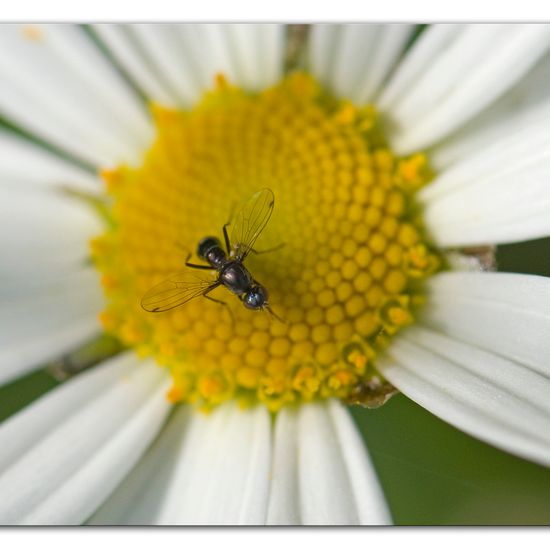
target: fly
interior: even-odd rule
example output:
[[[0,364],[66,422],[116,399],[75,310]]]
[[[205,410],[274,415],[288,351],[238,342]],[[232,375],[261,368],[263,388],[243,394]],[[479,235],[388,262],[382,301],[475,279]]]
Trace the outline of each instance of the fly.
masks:
[[[147,311],[156,313],[168,311],[184,304],[195,298],[202,296],[212,301],[226,305],[223,301],[210,297],[209,293],[219,286],[224,286],[241,300],[245,308],[252,310],[266,310],[277,317],[268,306],[268,290],[254,278],[243,263],[250,252],[258,253],[252,248],[270,219],[274,205],[274,195],[270,189],[264,187],[247,200],[231,222],[226,223],[223,227],[225,250],[217,237],[209,236],[204,238],[198,243],[197,255],[209,265],[189,263],[190,253],[184,264],[190,269],[177,273],[150,289],[141,300],[142,307]],[[217,276],[214,280],[202,278],[190,270],[217,270]],[[231,227],[231,236],[228,235],[227,227]]]

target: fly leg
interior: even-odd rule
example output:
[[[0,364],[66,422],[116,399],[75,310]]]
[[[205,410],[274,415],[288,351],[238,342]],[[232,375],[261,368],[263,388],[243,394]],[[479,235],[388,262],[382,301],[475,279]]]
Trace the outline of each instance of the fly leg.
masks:
[[[209,270],[211,271],[215,269],[212,266],[208,265],[203,265],[191,263],[188,261],[191,256],[190,252],[186,258],[185,265],[188,267],[196,269]]]
[[[223,231],[227,254],[229,257],[231,252],[230,240],[227,232],[227,228],[230,224],[230,221],[223,226]]]
[[[203,297],[211,301],[219,304],[225,307],[233,323],[235,320],[232,312],[228,304],[224,301],[217,299],[214,298],[208,295],[213,290],[218,287],[213,287],[206,291],[203,295]]]
[[[259,251],[258,251],[254,249],[250,249],[251,252],[256,255],[259,255],[267,253],[273,252],[282,248],[287,244],[283,242],[276,246],[271,248]]]

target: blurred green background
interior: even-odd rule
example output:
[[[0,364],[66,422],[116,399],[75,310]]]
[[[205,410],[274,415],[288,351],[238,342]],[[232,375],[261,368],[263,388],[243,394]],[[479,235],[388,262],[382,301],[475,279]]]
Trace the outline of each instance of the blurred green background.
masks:
[[[411,525],[493,525],[512,524],[517,525],[550,524],[550,470],[509,455],[464,434],[443,422],[402,395],[397,395],[380,409],[370,410],[353,407],[353,414],[366,442],[392,511],[395,523]],[[538,274],[550,276],[550,238],[526,243],[504,246],[499,249],[497,257],[499,270]],[[0,420],[4,419],[58,383],[45,371],[41,371],[0,389]]]
[[[387,498],[396,523],[410,525],[550,525],[550,470],[509,455],[468,436],[446,424],[402,395],[397,395],[380,409],[370,410],[354,407],[352,411],[367,445]],[[528,273],[550,276],[550,238],[500,247],[497,253],[498,270]],[[59,383],[44,369],[0,389],[0,422]],[[0,125],[19,131],[0,117]],[[424,28],[420,26],[411,43]],[[34,139],[51,149],[49,145]]]

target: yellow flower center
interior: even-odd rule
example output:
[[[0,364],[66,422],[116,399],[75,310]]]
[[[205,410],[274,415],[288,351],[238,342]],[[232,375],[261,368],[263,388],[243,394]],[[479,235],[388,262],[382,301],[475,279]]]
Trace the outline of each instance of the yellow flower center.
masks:
[[[274,87],[254,96],[228,85],[222,77],[193,110],[186,112],[153,107],[158,134],[141,167],[134,169],[124,166],[103,173],[112,202],[109,231],[92,242],[93,254],[109,303],[101,318],[105,328],[144,356],[151,355],[171,370],[174,383],[168,398],[210,406],[234,398],[247,402],[262,402],[272,410],[295,401],[338,397],[347,401],[377,404],[394,389],[376,372],[376,356],[395,332],[413,320],[415,306],[421,302],[421,281],[440,267],[440,259],[426,241],[413,195],[431,177],[425,156],[421,154],[398,160],[386,145],[371,106],[360,108],[331,97],[308,75],[293,74]],[[247,310],[238,298],[221,285],[209,295],[227,303],[227,307],[200,297],[165,313],[145,312],[139,302],[148,289],[182,270],[188,253],[193,253],[192,263],[205,263],[196,256],[197,243],[206,236],[217,235],[223,243],[222,229],[236,205],[266,186],[276,197],[272,217],[254,247],[259,251],[274,248],[272,252],[247,257],[244,264],[269,293],[269,305],[282,322],[265,311]],[[200,275],[216,279],[217,272],[201,271]]]

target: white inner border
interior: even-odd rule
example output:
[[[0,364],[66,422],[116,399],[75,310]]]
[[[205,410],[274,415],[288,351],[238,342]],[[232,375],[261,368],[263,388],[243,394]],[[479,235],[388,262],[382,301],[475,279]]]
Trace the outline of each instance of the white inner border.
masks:
[[[385,0],[381,2],[358,2],[354,0],[339,0],[335,2],[296,2],[292,0],[279,0],[275,2],[259,2],[255,0],[203,0],[199,2],[175,2],[171,0],[116,2],[109,0],[95,0],[91,2],[76,2],[72,0],[18,0],[17,2],[5,3],[2,8],[1,21],[52,22],[56,21],[77,22],[100,21],[216,21],[339,22],[346,21],[385,22],[511,21],[550,21],[550,4],[539,0],[499,3],[497,12],[494,3],[475,0],[462,0],[458,2],[442,2],[438,0]]]

